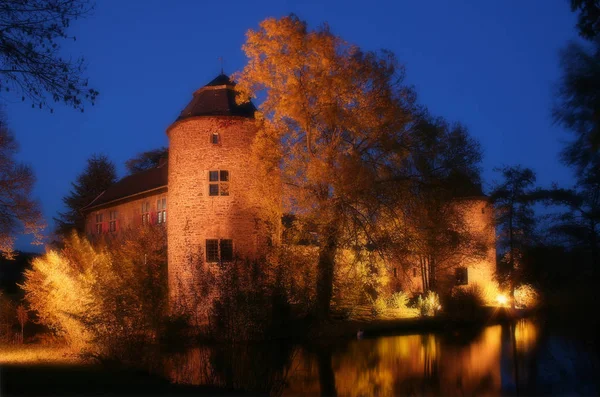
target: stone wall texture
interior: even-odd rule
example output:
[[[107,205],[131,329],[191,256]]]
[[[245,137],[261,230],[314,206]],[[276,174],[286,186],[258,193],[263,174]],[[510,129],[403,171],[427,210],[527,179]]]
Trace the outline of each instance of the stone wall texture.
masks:
[[[256,180],[256,174],[250,164],[251,148],[256,131],[254,119],[231,117],[213,117],[203,116],[184,119],[173,124],[167,131],[169,139],[169,162],[168,185],[169,219],[167,226],[169,273],[169,292],[172,303],[181,294],[187,294],[192,282],[189,260],[189,256],[201,250],[205,253],[206,239],[233,239],[233,249],[235,254],[241,257],[252,257],[258,254],[267,241],[261,230],[256,210],[250,205],[249,193],[253,190]],[[220,171],[225,170],[229,172],[229,196],[209,196],[209,171]],[[218,133],[218,143],[213,143],[213,133]],[[187,291],[180,291],[181,287]]]

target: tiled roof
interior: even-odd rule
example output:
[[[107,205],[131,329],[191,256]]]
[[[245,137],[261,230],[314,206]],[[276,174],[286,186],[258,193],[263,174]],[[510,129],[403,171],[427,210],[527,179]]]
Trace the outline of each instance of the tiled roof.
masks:
[[[236,93],[234,89],[235,84],[226,74],[221,74],[206,85],[195,92],[191,101],[183,110],[177,120],[177,121],[196,116],[236,116],[253,118],[256,109],[252,102],[248,102],[243,104],[237,104],[235,99]]]
[[[164,165],[157,167],[131,175],[125,177],[112,185],[92,201],[92,202],[82,209],[84,212],[109,203],[119,201],[129,197],[134,196],[153,190],[161,188],[167,188],[168,182],[168,165],[166,162]]]

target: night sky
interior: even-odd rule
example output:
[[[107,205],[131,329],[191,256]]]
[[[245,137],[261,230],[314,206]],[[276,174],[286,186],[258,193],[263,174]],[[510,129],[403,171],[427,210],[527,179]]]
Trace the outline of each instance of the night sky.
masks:
[[[167,145],[165,130],[189,101],[193,92],[220,73],[219,57],[225,58],[225,72],[229,74],[244,67],[245,58],[241,49],[247,28],[256,28],[262,19],[295,13],[312,27],[327,21],[334,33],[366,50],[388,49],[394,52],[407,69],[407,82],[415,86],[421,103],[427,105],[433,114],[464,123],[484,148],[484,177],[487,189],[496,176],[492,168],[503,165],[522,164],[537,171],[539,184],[548,185],[553,181],[567,185],[572,184],[571,172],[557,162],[557,154],[569,134],[551,122],[552,93],[559,76],[558,51],[570,40],[576,40],[575,19],[566,0],[508,1],[413,1],[251,1],[133,1],[99,0],[93,15],[71,25],[77,40],[63,44],[64,53],[75,57],[82,55],[87,59],[90,85],[101,92],[96,107],[88,106],[83,114],[60,105],[55,106],[55,113],[31,109],[31,105],[5,92],[1,97],[11,127],[20,145],[19,160],[31,165],[37,177],[35,196],[41,201],[47,222],[53,227],[52,217],[63,207],[61,199],[71,188],[70,184],[83,169],[87,158],[94,153],[105,153],[116,163],[120,176],[124,174],[124,161],[139,152]],[[33,250],[22,237],[17,244],[18,249]]]

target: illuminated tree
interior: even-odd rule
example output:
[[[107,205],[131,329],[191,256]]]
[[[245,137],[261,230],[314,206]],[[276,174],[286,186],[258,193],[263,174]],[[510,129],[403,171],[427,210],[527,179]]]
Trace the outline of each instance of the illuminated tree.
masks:
[[[133,174],[153,168],[157,167],[160,163],[168,158],[168,148],[162,146],[161,148],[148,151],[137,154],[136,156],[126,161],[125,165],[129,173]]]
[[[41,232],[44,226],[41,212],[38,203],[31,198],[32,191],[35,178],[32,169],[28,166],[18,163],[15,158],[18,147],[12,134],[9,130],[2,114],[0,114],[0,255],[11,256],[15,236],[20,233],[32,234],[34,238],[34,243],[38,243],[41,238]]]
[[[253,151],[266,175],[279,175],[284,185],[285,208],[316,229],[319,249],[318,260],[316,309],[320,318],[328,317],[332,293],[336,256],[341,246],[369,245],[378,206],[377,199],[382,184],[395,181],[395,175],[405,154],[406,130],[410,124],[414,96],[411,90],[402,85],[403,70],[390,52],[364,52],[331,33],[327,25],[311,31],[295,15],[278,19],[268,19],[262,22],[259,29],[248,31],[244,50],[249,60],[247,66],[236,77],[242,100],[249,97],[265,95],[258,116],[261,123]]]
[[[518,277],[517,266],[520,258],[527,247],[531,245],[534,235],[535,219],[532,207],[535,198],[533,187],[536,181],[535,173],[531,169],[514,166],[501,169],[503,181],[495,185],[491,194],[491,198],[496,208],[496,222],[500,232],[498,242],[506,250],[505,261],[508,266],[507,270],[512,304],[514,308],[514,293]]]
[[[16,311],[17,319],[21,328],[21,343],[23,343],[24,339],[24,327],[28,321],[29,319],[28,312],[22,304],[17,307]]]
[[[82,76],[84,69],[84,59],[73,60],[61,58],[60,39],[76,38],[69,36],[67,31],[72,21],[85,16],[92,7],[89,0],[3,0],[0,5],[0,91],[14,90],[23,100],[30,100],[33,108],[48,106],[48,96],[55,102],[62,102],[83,112],[85,102],[93,103],[99,93],[95,90],[88,87],[88,81]]]
[[[76,182],[72,183],[72,190],[67,196],[63,197],[63,203],[67,208],[67,212],[57,214],[59,218],[54,218],[56,225],[56,233],[60,236],[69,236],[73,229],[80,233],[84,232],[85,226],[85,217],[80,210],[88,204],[117,180],[116,170],[114,164],[104,155],[94,155],[87,160],[87,164],[85,170],[77,176]]]

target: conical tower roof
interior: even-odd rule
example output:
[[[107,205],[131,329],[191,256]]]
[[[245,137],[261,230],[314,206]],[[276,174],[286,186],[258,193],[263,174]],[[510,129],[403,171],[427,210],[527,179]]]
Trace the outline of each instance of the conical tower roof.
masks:
[[[186,106],[177,119],[177,121],[192,117],[201,116],[233,116],[253,118],[256,109],[252,102],[248,102],[243,104],[237,104],[235,99],[236,93],[234,89],[235,83],[226,74],[221,74],[203,87],[194,92],[193,97],[189,104]]]

